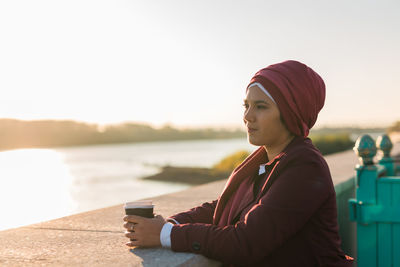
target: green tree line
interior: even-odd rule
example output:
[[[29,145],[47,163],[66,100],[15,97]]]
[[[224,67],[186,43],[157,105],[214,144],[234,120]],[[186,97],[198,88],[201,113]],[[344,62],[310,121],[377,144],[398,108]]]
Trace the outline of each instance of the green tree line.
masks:
[[[28,121],[24,121],[12,119],[0,119],[0,150],[22,148],[45,147],[73,146],[97,144],[104,144],[157,141],[189,140],[200,139],[219,139],[244,137],[247,135],[242,131],[238,130],[208,129],[177,129],[170,126],[165,126],[160,129],[156,129],[149,125],[136,123],[127,123],[115,125],[109,125],[101,128],[96,124],[91,124],[67,120],[63,121],[48,120]]]
[[[391,132],[400,132],[400,121],[398,121],[396,122],[388,128],[388,132],[390,133]]]

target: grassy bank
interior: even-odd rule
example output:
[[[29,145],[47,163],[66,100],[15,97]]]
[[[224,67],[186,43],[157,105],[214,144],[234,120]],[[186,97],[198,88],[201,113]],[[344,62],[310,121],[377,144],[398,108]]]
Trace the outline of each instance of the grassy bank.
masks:
[[[182,167],[164,166],[158,174],[149,176],[142,179],[149,180],[154,180],[159,181],[179,183],[183,183],[187,184],[194,185],[202,184],[218,180],[225,179],[229,176],[230,173],[217,170],[213,168],[208,168],[186,167]]]
[[[354,142],[350,139],[350,134],[344,133],[340,133],[336,134],[324,134],[316,135],[318,134],[310,135],[310,138],[315,146],[319,149],[322,154],[322,155],[326,155],[338,152],[344,151],[350,149],[354,146]]]

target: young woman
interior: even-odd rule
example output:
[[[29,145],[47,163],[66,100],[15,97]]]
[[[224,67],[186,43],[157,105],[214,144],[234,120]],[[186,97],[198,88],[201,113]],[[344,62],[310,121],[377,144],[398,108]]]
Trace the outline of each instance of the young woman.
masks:
[[[325,97],[325,86],[321,77],[309,67],[297,61],[287,61],[266,67],[255,74],[246,90],[246,97],[244,101],[244,122],[247,128],[249,142],[260,147],[232,172],[220,197],[216,200],[171,217],[166,221],[160,216],[150,219],[134,216],[126,216],[124,227],[131,232],[126,232],[126,237],[136,240],[127,243],[128,246],[141,246],[145,247],[158,246],[170,247],[174,251],[199,253],[228,265],[249,266],[352,266],[352,261],[341,251],[337,220],[336,197],[329,169],[323,157],[308,137],[309,129],[315,124],[319,111],[323,108]]]

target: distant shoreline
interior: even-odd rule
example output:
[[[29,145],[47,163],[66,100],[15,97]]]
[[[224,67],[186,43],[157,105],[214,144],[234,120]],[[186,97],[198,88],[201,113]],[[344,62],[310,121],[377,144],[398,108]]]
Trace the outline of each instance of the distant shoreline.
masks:
[[[0,119],[0,151],[16,149],[33,148],[45,148],[66,147],[111,144],[141,143],[144,142],[163,142],[170,141],[220,139],[245,138],[246,134],[243,130],[237,129],[230,130],[205,128],[197,129],[177,129],[170,126],[166,126],[160,129],[156,129],[146,124],[130,123],[100,127],[95,124],[89,124],[72,121],[25,121],[9,119]]]
[[[21,149],[53,149],[74,148],[88,147],[101,146],[123,145],[138,144],[161,143],[175,142],[186,141],[190,142],[191,141],[206,141],[221,140],[242,139],[246,137],[228,137],[226,138],[214,138],[192,139],[188,139],[166,140],[158,140],[148,141],[126,142],[104,143],[79,144],[75,145],[48,146],[25,147],[21,147],[5,149],[4,149],[0,147],[0,152],[7,151],[9,151]]]

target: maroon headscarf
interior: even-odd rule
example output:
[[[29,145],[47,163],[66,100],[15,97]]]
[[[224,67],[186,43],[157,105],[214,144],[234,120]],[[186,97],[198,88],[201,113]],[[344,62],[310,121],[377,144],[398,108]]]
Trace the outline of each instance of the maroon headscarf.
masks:
[[[325,86],[321,77],[309,67],[299,62],[291,60],[269,66],[257,72],[251,80],[250,85],[257,82],[261,84],[273,98],[279,109],[282,117],[289,131],[298,136],[307,137],[310,128],[315,124],[318,113],[324,105],[325,95]],[[228,200],[246,178],[253,175],[260,165],[264,163],[268,156],[263,146],[261,146],[250,155],[233,171],[228,180],[217,204],[214,215],[214,224],[224,226],[229,224],[228,212],[223,213],[225,209],[230,209],[231,207],[226,206]]]
[[[250,85],[256,82],[260,83],[271,95],[275,101],[280,111],[282,117],[289,131],[295,135],[307,137],[311,128],[315,124],[319,112],[323,107],[325,99],[325,84],[321,77],[313,70],[304,64],[294,60],[291,60],[271,65],[257,72],[251,80],[249,84]]]

